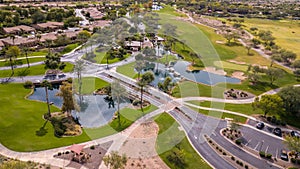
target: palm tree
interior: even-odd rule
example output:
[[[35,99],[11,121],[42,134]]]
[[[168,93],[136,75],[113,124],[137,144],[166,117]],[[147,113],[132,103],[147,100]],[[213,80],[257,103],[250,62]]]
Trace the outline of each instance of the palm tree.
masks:
[[[23,52],[25,55],[28,67],[29,69],[30,65],[28,57],[28,54],[29,48],[25,46],[23,48]]]
[[[81,93],[82,83],[82,72],[84,69],[84,61],[82,60],[76,60],[75,62],[74,71],[77,75],[78,85],[79,85],[79,89],[78,93],[79,91],[79,97],[80,103],[81,105],[82,99]]]
[[[143,69],[145,66],[145,64],[144,60],[136,60],[135,67],[134,66],[135,69],[138,73],[138,79],[140,79],[140,74]]]
[[[149,72],[144,73],[141,78],[137,83],[141,90],[140,89],[141,94],[140,101],[140,105],[143,112],[142,104],[143,106],[143,88],[145,87],[153,81],[155,77],[154,77],[153,73],[148,71]]]
[[[12,34],[10,35],[9,36],[13,43],[13,47],[15,44],[15,37],[16,39],[15,35]]]
[[[52,86],[50,82],[46,80],[44,80],[41,84],[41,86],[45,88],[46,97],[46,101],[48,110],[48,116],[50,119],[51,115],[50,108],[49,100],[48,89],[52,89]]]
[[[9,57],[10,64],[12,72],[12,73],[11,77],[14,73],[14,61],[16,57],[20,55],[20,51],[19,47],[15,46],[10,46],[7,50],[5,54],[6,54],[7,57]]]
[[[46,39],[45,43],[48,49],[48,53],[51,53],[51,49],[52,41],[51,39]]]
[[[41,36],[40,34],[37,34],[36,37],[38,41],[39,42],[40,42]]]
[[[117,100],[117,111],[119,123],[120,125],[120,99],[124,98],[125,96],[126,98],[127,93],[125,88],[121,85],[119,81],[115,81],[111,83],[111,92],[112,98]]]

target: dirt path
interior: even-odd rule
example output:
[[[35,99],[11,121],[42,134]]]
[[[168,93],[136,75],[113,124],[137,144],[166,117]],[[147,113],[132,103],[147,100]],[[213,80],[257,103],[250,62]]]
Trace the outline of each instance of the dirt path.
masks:
[[[125,153],[129,158],[127,165],[125,168],[136,169],[144,168],[151,169],[167,169],[169,168],[160,158],[157,154],[155,148],[156,140],[158,132],[158,126],[155,122],[151,121],[150,121],[143,123],[136,128],[127,139],[124,143],[120,149],[120,154],[121,154]]]

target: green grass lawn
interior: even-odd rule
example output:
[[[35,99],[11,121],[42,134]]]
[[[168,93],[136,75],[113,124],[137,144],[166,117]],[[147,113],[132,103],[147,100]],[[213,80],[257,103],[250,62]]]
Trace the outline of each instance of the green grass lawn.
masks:
[[[158,108],[152,105],[144,109],[144,111],[143,113],[140,109],[136,109],[124,108],[120,110],[120,115],[121,113],[120,120],[120,124],[117,117],[116,119],[115,119],[108,124],[104,126],[97,128],[86,128],[84,129],[87,134],[91,139],[95,139],[100,138],[114,134],[123,130],[130,126],[133,122],[144,115],[149,113],[157,109]]]
[[[263,111],[259,109],[253,110],[252,105],[250,104],[240,104],[222,103],[218,102],[202,101],[187,101],[190,103],[200,106],[207,107],[218,108],[220,107],[226,110],[237,112],[247,115],[258,114],[263,114]]]
[[[41,49],[37,51],[28,53],[28,56],[43,56],[47,55],[48,51],[48,49],[44,48],[46,49]]]
[[[73,43],[75,44],[70,44],[65,47],[62,52],[59,53],[64,54],[65,54],[70,52],[79,46],[79,43]]]
[[[137,74],[134,70],[135,62],[131,62],[133,63],[130,63],[117,67],[117,71],[116,69],[117,72],[129,77],[132,78],[136,77]]]
[[[216,61],[214,62],[215,66],[217,66],[219,68],[225,69],[226,72],[226,69],[230,69],[236,71],[241,71],[246,72],[248,68],[248,65],[243,65],[232,63],[225,61]]]
[[[96,62],[96,63],[101,64],[106,64],[107,62],[106,56],[107,58],[106,52],[97,52],[95,48],[94,53],[96,56],[97,57],[93,58]],[[123,60],[129,57],[130,55],[131,54],[126,54],[123,59],[116,58],[112,59],[108,59],[108,64],[110,64],[118,62]]]
[[[252,19],[244,18],[245,22],[241,24],[245,25],[245,26],[248,31],[251,27],[255,27],[259,29],[257,30],[268,30],[272,32],[274,37],[276,38],[274,42],[283,48],[294,52],[297,54],[297,58],[300,59],[300,48],[299,50],[300,42],[300,26],[299,28],[300,21],[293,20],[279,20],[257,19]]]
[[[109,83],[101,79],[93,77],[83,77],[82,80],[82,94],[92,94],[95,90],[106,86],[110,84]],[[75,86],[76,91],[78,92],[79,88],[78,81],[78,79],[74,79],[73,81]]]
[[[156,61],[159,63],[165,64],[167,62],[177,61],[178,60],[176,56],[172,55],[165,55]]]
[[[157,109],[157,107],[153,105],[151,105],[143,109],[143,111],[140,109],[123,108],[120,112],[121,116],[120,117],[120,125],[118,119],[116,119],[109,124],[112,128],[119,132],[125,129],[131,125],[134,121],[138,119],[144,115],[149,113]]]
[[[221,85],[220,86],[216,85],[217,86],[211,86],[197,83],[190,81],[184,81],[179,83],[175,86],[175,87],[172,92],[172,95],[175,97],[184,97],[197,96],[201,96],[212,97],[221,98],[223,97],[223,93],[226,89],[226,85],[225,87]]]
[[[194,107],[188,106],[190,108],[195,111],[205,115],[221,119],[230,118],[234,119],[239,122],[242,123],[246,123],[247,118],[245,117],[240,116],[218,111],[212,111],[199,109]]]
[[[180,97],[199,96],[214,97],[219,98],[223,98],[223,92],[231,88],[246,91],[251,93],[255,95],[259,95],[270,90],[289,85],[297,84],[299,83],[294,76],[295,75],[285,72],[285,75],[277,80],[271,85],[267,75],[263,75],[260,81],[260,82],[254,85],[250,84],[248,80],[244,80],[241,84],[234,84],[226,83],[228,84],[221,83],[211,86],[206,85],[189,81],[183,81],[176,85],[171,94],[175,97]]]
[[[166,113],[163,113],[155,118],[155,122],[158,124],[159,128],[159,134],[156,141],[156,150],[158,153],[161,159],[172,169],[179,168],[179,167],[170,162],[167,158],[172,152],[177,150],[179,149],[184,152],[184,158],[185,164],[184,168],[191,169],[199,168],[200,169],[206,169],[211,168],[197,153],[190,144],[183,131],[178,130],[179,125],[171,116]]]
[[[12,83],[10,84],[0,85],[0,93],[1,91],[0,104],[1,109],[0,116],[0,141],[3,145],[12,150],[19,151],[34,151],[41,150],[63,146],[90,140],[84,131],[81,136],[75,137],[69,137],[59,138],[54,136],[54,131],[51,123],[47,123],[44,128],[46,132],[44,136],[39,136],[35,133],[43,126],[46,121],[42,119],[42,115],[47,112],[47,107],[45,103],[23,99],[32,89],[24,89],[23,84],[16,84]],[[51,106],[52,112],[59,111],[57,107]]]
[[[28,58],[30,64],[31,63],[38,62],[46,60],[45,59],[45,57],[38,57],[34,58]],[[0,61],[0,67],[9,66],[10,66],[9,60],[5,61]],[[17,65],[26,64],[27,64],[27,63],[26,59],[18,59],[17,61]]]
[[[35,151],[42,150],[64,146],[87,141],[98,138],[107,136],[115,133],[118,131],[123,130],[143,115],[152,112],[158,108],[152,105],[144,109],[144,113],[139,110],[126,108],[121,110],[122,120],[127,122],[120,126],[119,127],[117,119],[113,120],[110,124],[97,128],[84,129],[82,135],[74,137],[65,137],[59,138],[54,136],[54,131],[50,122],[46,123],[45,128],[44,126],[45,135],[39,136],[36,134],[45,123],[45,119],[44,121],[41,116],[47,112],[47,107],[45,103],[36,101],[28,100],[24,98],[32,89],[24,89],[22,84],[9,83],[11,84],[0,85],[0,90],[1,94],[0,101],[0,106],[2,110],[0,113],[0,143],[12,150],[19,151]],[[51,106],[52,113],[59,111],[58,107]]]
[[[160,13],[172,15],[180,17],[187,17],[185,14],[176,12],[175,9],[168,5],[163,5],[163,8],[160,10],[156,12],[159,13]]]
[[[159,24],[171,24],[176,26],[177,27],[177,31],[176,32],[178,36],[176,38],[181,41],[184,41],[187,47],[191,48],[193,51],[201,56],[201,59],[205,66],[211,66],[213,65],[213,61],[218,60],[219,60],[219,56],[212,44],[208,38],[202,31],[192,24],[191,23],[179,20],[173,15],[166,14],[162,13],[159,13],[160,18],[159,22],[161,23]]]
[[[46,65],[34,65],[36,66],[32,66],[29,68],[18,68],[14,69],[15,73],[14,72],[14,77],[19,77],[21,72],[25,72],[26,76],[41,75],[45,74],[46,69],[45,71],[44,66]],[[0,77],[9,77],[11,74],[11,70],[1,70],[0,73]],[[71,72],[73,69],[73,64],[66,62],[66,66],[63,72]]]

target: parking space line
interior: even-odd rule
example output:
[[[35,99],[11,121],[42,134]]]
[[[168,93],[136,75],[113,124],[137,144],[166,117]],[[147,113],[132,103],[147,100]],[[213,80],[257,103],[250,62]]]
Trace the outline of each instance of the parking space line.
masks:
[[[254,149],[256,150],[257,147],[258,149],[258,147],[260,143],[261,142],[258,142]]]
[[[268,151],[269,145],[268,145],[265,152],[267,153]]]
[[[278,156],[278,149],[276,149],[276,160]]]
[[[249,145],[249,144],[252,140],[251,138],[245,145],[245,146]]]

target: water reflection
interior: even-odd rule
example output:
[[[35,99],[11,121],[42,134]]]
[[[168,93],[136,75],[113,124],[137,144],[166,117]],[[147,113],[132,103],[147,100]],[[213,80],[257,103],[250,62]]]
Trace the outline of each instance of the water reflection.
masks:
[[[79,96],[78,95],[74,95],[77,102],[80,108],[80,112],[74,111],[72,113],[73,117],[78,120],[81,125],[81,126],[90,128],[103,126],[104,125],[111,121],[113,117],[115,112],[117,111],[116,107],[116,102],[114,102],[112,98],[106,95],[85,95],[83,96],[83,100],[80,104],[79,100]],[[59,90],[57,85],[57,87],[53,88],[53,90],[49,90],[49,102],[53,102],[54,106],[61,107],[64,100],[60,97],[56,96],[56,94]],[[45,93],[45,92],[44,88],[40,87],[34,89],[34,93],[30,96],[29,97],[30,100],[37,100],[46,102]],[[120,104],[120,109],[126,106],[131,102],[127,99],[123,99]],[[46,112],[46,108],[45,106],[45,110]]]

